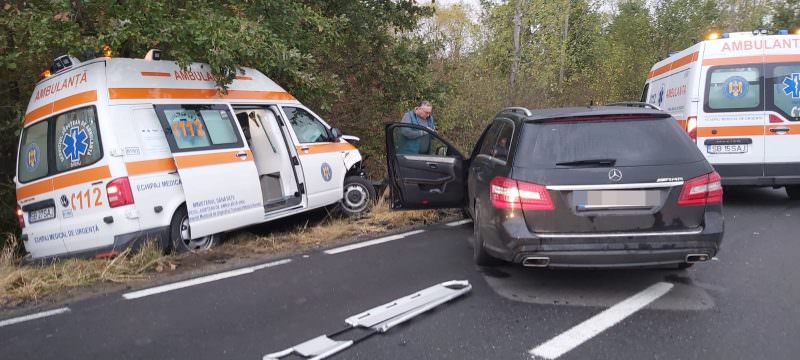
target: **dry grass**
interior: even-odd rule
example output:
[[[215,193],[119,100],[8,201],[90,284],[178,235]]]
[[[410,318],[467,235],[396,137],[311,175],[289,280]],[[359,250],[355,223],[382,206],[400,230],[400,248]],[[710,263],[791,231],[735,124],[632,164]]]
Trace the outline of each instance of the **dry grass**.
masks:
[[[454,213],[435,210],[401,211],[391,211],[382,197],[375,205],[370,213],[360,219],[345,219],[334,216],[329,216],[318,226],[311,226],[307,223],[292,230],[261,235],[245,232],[241,232],[231,237],[219,250],[224,252],[243,253],[271,253],[285,251],[292,249],[304,249],[324,246],[337,240],[362,236],[372,236],[415,225],[420,225],[438,222],[450,217],[455,217]]]
[[[0,306],[14,306],[26,301],[35,300],[61,290],[91,285],[101,282],[123,283],[132,280],[145,279],[158,268],[170,267],[169,261],[152,242],[146,242],[139,251],[134,252],[129,249],[112,259],[103,260],[85,259],[72,259],[50,262],[46,264],[24,266],[20,266],[20,259],[14,257],[13,252],[9,251],[10,247],[6,247],[0,258]],[[11,234],[6,234],[8,245],[18,242],[16,238]]]
[[[188,255],[164,256],[153,242],[148,242],[138,251],[127,250],[113,259],[100,260],[90,259],[71,259],[43,264],[22,266],[13,251],[19,241],[11,234],[6,232],[6,246],[0,253],[0,308],[17,305],[28,301],[37,300],[60,291],[107,282],[120,283],[151,278],[160,272],[174,270]],[[235,233],[221,246],[202,255],[207,259],[221,256],[240,257],[296,251],[323,246],[342,239],[368,235],[372,236],[413,226],[442,221],[447,218],[456,217],[454,213],[431,210],[417,211],[391,211],[385,201],[379,200],[369,214],[359,219],[344,219],[334,216],[328,216],[320,223],[309,223],[286,231],[258,234],[242,231]]]

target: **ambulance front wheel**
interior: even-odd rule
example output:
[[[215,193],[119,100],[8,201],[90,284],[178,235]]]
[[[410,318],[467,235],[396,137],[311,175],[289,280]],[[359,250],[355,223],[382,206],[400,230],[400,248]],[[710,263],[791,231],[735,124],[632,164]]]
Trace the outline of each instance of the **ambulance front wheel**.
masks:
[[[792,200],[800,200],[800,185],[791,185],[789,186],[785,186],[785,189],[789,198]]]
[[[372,206],[376,195],[373,185],[366,179],[360,176],[350,176],[344,179],[344,187],[343,198],[340,202],[339,207],[340,211],[347,217],[358,217],[367,213]]]
[[[191,233],[187,211],[184,205],[176,210],[172,218],[170,229],[170,239],[171,251],[177,253],[204,251],[214,246],[218,240],[219,234],[215,234],[195,239],[191,239],[190,233]]]

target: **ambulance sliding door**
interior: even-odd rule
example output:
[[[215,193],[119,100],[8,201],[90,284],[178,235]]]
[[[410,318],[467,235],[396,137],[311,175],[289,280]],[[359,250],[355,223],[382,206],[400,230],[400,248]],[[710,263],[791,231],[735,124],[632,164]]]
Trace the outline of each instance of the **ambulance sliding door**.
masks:
[[[237,123],[228,105],[154,105],[173,154],[185,194],[192,239],[260,222],[263,220],[264,212],[258,176],[252,153],[242,139]]]

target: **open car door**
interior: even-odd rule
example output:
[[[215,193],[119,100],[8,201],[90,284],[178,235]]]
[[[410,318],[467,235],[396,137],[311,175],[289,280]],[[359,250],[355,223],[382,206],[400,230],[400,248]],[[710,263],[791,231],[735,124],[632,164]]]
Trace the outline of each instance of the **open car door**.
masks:
[[[242,139],[236,119],[227,105],[154,105],[171,149],[185,195],[191,233],[193,239],[263,221],[264,213],[262,195],[257,171],[252,153]]]
[[[451,144],[426,127],[404,123],[387,124],[385,131],[389,181],[393,209],[422,209],[466,207],[466,168],[467,162],[463,155]]]

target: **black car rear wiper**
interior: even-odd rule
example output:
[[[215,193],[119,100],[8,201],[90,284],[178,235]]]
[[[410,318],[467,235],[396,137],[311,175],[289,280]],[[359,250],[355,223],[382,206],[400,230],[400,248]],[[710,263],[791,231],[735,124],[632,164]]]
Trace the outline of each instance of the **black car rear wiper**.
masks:
[[[599,159],[589,159],[569,161],[563,162],[559,162],[554,165],[558,166],[589,166],[593,165],[612,166],[616,163],[616,159],[604,158]]]

